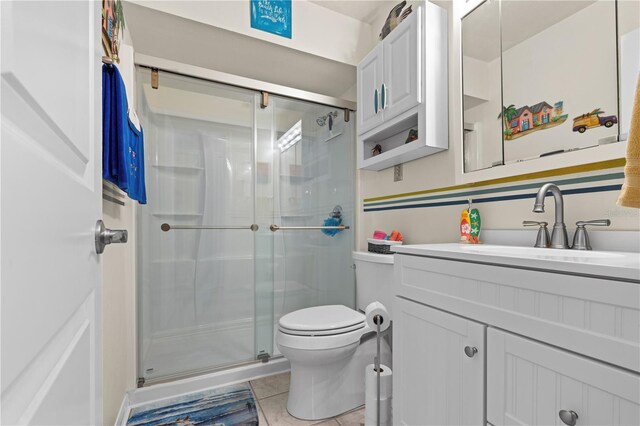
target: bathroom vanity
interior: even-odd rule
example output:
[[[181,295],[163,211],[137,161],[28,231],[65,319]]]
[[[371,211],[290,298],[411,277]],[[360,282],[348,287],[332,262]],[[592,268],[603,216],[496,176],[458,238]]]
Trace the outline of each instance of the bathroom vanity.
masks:
[[[394,357],[393,408],[394,424],[429,425],[490,424],[494,426],[511,424],[532,425],[640,425],[640,255],[636,253],[560,250],[488,245],[432,244],[402,246],[396,250],[394,273]]]

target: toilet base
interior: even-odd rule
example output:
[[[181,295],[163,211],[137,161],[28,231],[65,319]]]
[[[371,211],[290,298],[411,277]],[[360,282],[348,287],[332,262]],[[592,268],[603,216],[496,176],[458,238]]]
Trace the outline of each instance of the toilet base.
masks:
[[[342,348],[316,351],[312,351],[287,348],[282,352],[289,360],[291,364],[291,372],[290,387],[287,405],[288,413],[297,418],[307,420],[319,420],[336,416],[361,406],[365,404],[365,366],[372,363],[376,354],[376,340],[374,334],[370,334],[358,342]],[[381,345],[381,363],[391,366],[391,350],[386,340],[382,338]]]

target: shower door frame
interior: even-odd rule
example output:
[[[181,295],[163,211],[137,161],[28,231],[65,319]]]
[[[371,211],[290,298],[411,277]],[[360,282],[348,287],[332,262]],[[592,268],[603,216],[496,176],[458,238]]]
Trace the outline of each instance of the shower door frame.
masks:
[[[271,83],[261,81],[204,68],[139,53],[135,53],[134,58],[134,62],[136,66],[164,71],[205,80],[260,92],[264,92],[285,97],[314,103],[326,106],[348,110],[352,113],[356,111],[356,102],[346,100]],[[159,85],[163,84],[160,80]]]
[[[314,103],[320,105],[344,110],[346,123],[354,118],[357,104],[355,102],[307,91],[239,76],[143,54],[134,53],[134,67],[138,67],[170,73],[253,91],[257,93],[265,93],[292,99]],[[136,356],[137,384],[138,388],[156,383],[160,383],[228,370],[234,368],[267,362],[271,359],[281,358],[282,355],[269,355],[262,357],[258,356],[255,360],[239,362],[222,366],[188,371],[184,373],[171,374],[153,379],[145,379],[142,374],[140,360],[140,336],[136,337]],[[256,146],[255,141],[257,129],[253,128],[254,137],[253,156],[255,162]],[[136,315],[137,321],[136,330],[141,320],[138,306]],[[252,183],[255,197],[255,175]],[[354,216],[353,232],[357,230]],[[352,241],[357,241],[357,232]],[[138,285],[136,280],[136,294],[138,291]],[[158,85],[162,85],[161,78]],[[256,119],[254,113],[254,124]]]

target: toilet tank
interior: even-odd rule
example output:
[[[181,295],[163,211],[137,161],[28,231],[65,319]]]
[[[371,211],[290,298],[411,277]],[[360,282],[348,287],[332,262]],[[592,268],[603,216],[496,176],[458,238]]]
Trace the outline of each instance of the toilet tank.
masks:
[[[375,301],[381,302],[387,309],[392,318],[392,295],[394,256],[390,254],[380,254],[368,252],[359,252],[353,251],[352,256],[355,265],[356,281],[356,305],[357,309],[364,311],[367,305]]]

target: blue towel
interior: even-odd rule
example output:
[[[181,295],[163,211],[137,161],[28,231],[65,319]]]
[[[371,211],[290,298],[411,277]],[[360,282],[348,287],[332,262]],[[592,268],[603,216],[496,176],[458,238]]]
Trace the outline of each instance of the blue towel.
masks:
[[[103,178],[115,184],[128,194],[130,198],[146,205],[146,195],[144,161],[144,144],[142,128],[138,129],[130,120],[128,105],[124,83],[117,67],[110,65],[103,65],[102,71],[103,121]]]
[[[336,218],[330,217],[324,220],[324,225],[322,226],[338,226],[342,223],[342,219],[340,218]],[[323,229],[320,231],[326,235],[333,237],[338,233],[342,231],[338,229]]]

